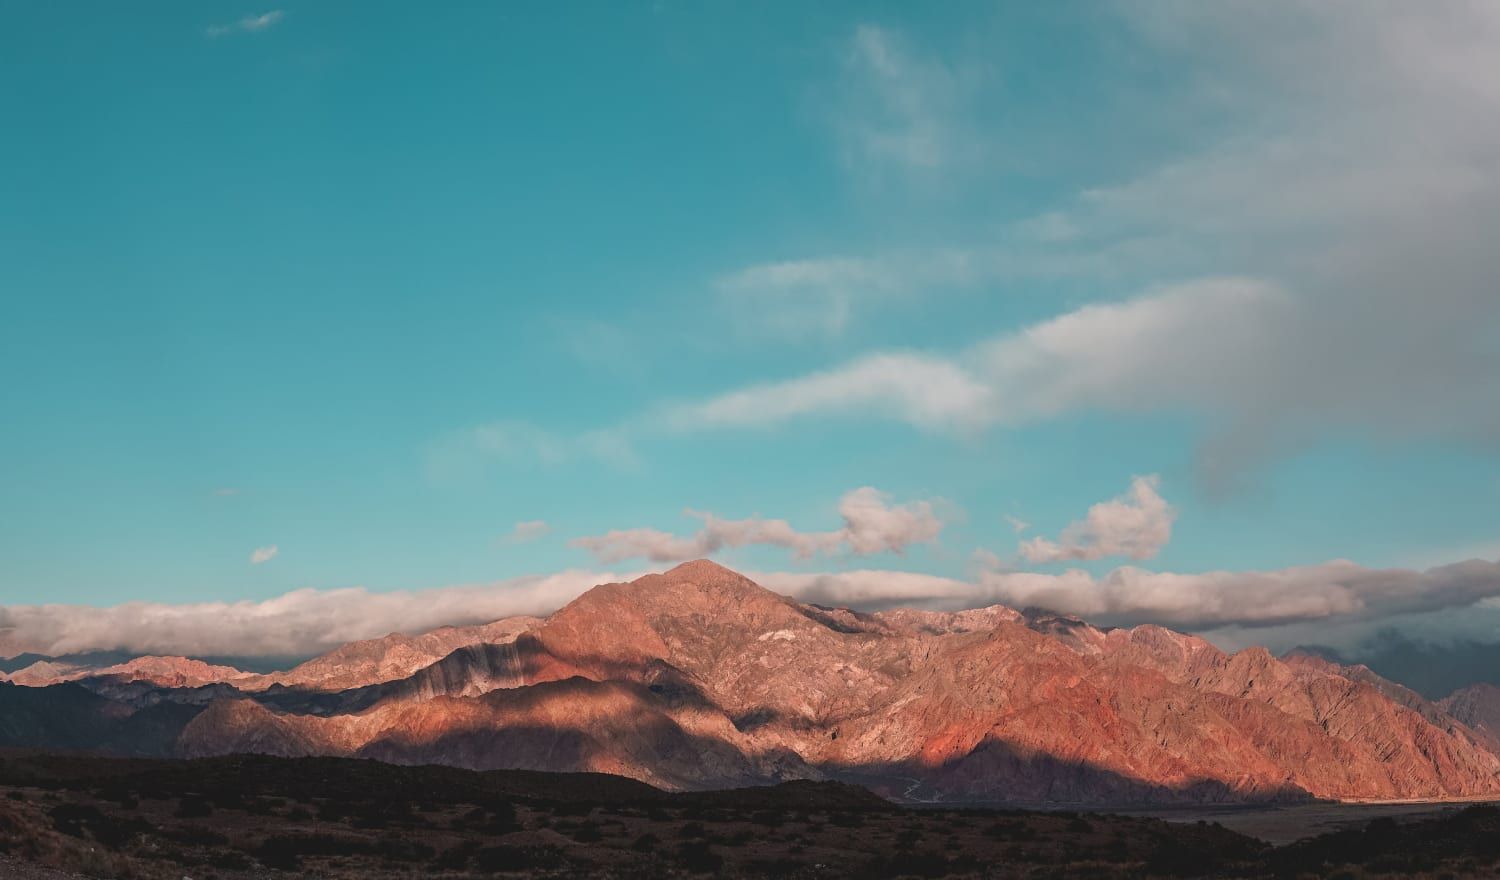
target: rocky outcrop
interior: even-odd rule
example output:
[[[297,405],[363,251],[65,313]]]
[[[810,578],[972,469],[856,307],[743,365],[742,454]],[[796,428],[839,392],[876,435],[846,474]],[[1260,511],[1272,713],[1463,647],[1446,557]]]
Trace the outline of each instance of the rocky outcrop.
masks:
[[[476,645],[504,645],[541,624],[540,619],[531,617],[515,617],[477,626],[445,627],[415,636],[393,633],[381,638],[352,642],[299,665],[288,671],[264,675],[244,684],[241,689],[256,690],[279,685],[285,687],[326,692],[334,692],[404,679],[461,648]]]

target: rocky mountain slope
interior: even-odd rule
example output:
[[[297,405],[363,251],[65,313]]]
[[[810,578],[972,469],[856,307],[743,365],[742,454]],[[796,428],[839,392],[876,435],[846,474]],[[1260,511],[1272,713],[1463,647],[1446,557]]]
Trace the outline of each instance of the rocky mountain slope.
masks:
[[[160,656],[142,656],[118,663],[103,665],[52,660],[38,661],[10,675],[8,680],[15,684],[33,687],[40,687],[88,678],[109,678],[117,683],[142,682],[166,688],[196,687],[217,683],[247,684],[257,679],[256,675],[230,667],[209,664],[199,660],[182,657]]]
[[[248,694],[214,702],[182,731],[178,750],[191,756],[253,751],[284,755],[361,755],[393,762],[611,772],[673,788],[699,788],[806,777],[857,780],[885,794],[913,799],[1024,801],[1194,801],[1314,796],[1349,799],[1447,797],[1500,793],[1500,761],[1482,736],[1434,707],[1393,699],[1378,682],[1341,666],[1278,660],[1260,648],[1227,655],[1203,640],[1151,626],[1105,631],[1071,619],[995,608],[949,615],[906,610],[870,614],[798,604],[713,563],[697,562],[629,583],[599,586],[503,646],[468,646],[402,680],[318,700],[294,695]]]
[[[1437,705],[1456,720],[1493,739],[1500,740],[1500,687],[1485,683],[1479,683],[1461,689],[1439,701]]]

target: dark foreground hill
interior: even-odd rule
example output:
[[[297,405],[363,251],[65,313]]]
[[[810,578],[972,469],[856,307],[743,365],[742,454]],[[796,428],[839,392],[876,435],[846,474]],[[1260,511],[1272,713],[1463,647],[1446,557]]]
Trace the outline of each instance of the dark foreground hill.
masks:
[[[668,793],[629,779],[602,775],[394,766],[371,761],[327,758],[228,757],[183,762],[11,752],[0,755],[0,876],[242,880],[268,878],[688,877],[962,877],[1017,878],[1494,876],[1500,852],[1500,810],[1473,807],[1440,820],[1399,825],[1386,820],[1278,849],[1212,824],[1081,813],[901,808],[852,785],[813,781],[716,792]]]

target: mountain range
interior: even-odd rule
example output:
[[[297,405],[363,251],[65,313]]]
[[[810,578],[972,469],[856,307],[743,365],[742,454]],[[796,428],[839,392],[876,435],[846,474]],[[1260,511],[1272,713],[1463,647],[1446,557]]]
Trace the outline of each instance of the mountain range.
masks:
[[[712,562],[696,561],[628,583],[599,585],[552,615],[352,643],[283,673],[258,674],[184,658],[144,657],[98,666],[37,661],[0,682],[0,745],[81,748],[122,754],[193,758],[238,753],[364,757],[392,763],[612,773],[673,790],[721,788],[800,779],[831,779],[861,784],[885,796],[909,801],[1122,804],[1328,799],[1428,799],[1500,796],[1500,691],[1477,689],[1435,703],[1368,670],[1300,652],[1277,658],[1259,647],[1227,654],[1203,639],[1155,626],[1107,629],[1056,614],[998,606],[955,613],[901,609],[871,613],[799,603]]]

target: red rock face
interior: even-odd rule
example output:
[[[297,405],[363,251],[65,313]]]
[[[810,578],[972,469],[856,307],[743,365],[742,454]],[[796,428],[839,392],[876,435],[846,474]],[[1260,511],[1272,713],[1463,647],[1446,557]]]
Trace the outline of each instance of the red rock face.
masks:
[[[1456,797],[1500,793],[1500,762],[1482,734],[1367,670],[1276,658],[1259,648],[1227,655],[1200,639],[1151,626],[1105,631],[1077,620],[994,608],[948,614],[903,610],[870,614],[798,604],[713,563],[695,562],[627,584],[602,585],[498,647],[475,641],[407,677],[362,692],[344,711],[242,700],[217,702],[189,725],[179,746],[188,755],[260,750],[276,754],[351,754],[398,762],[612,772],[671,788],[713,787],[803,777],[852,779],[891,796],[941,800],[1118,802],[1235,800],[1311,796],[1352,799]]]

